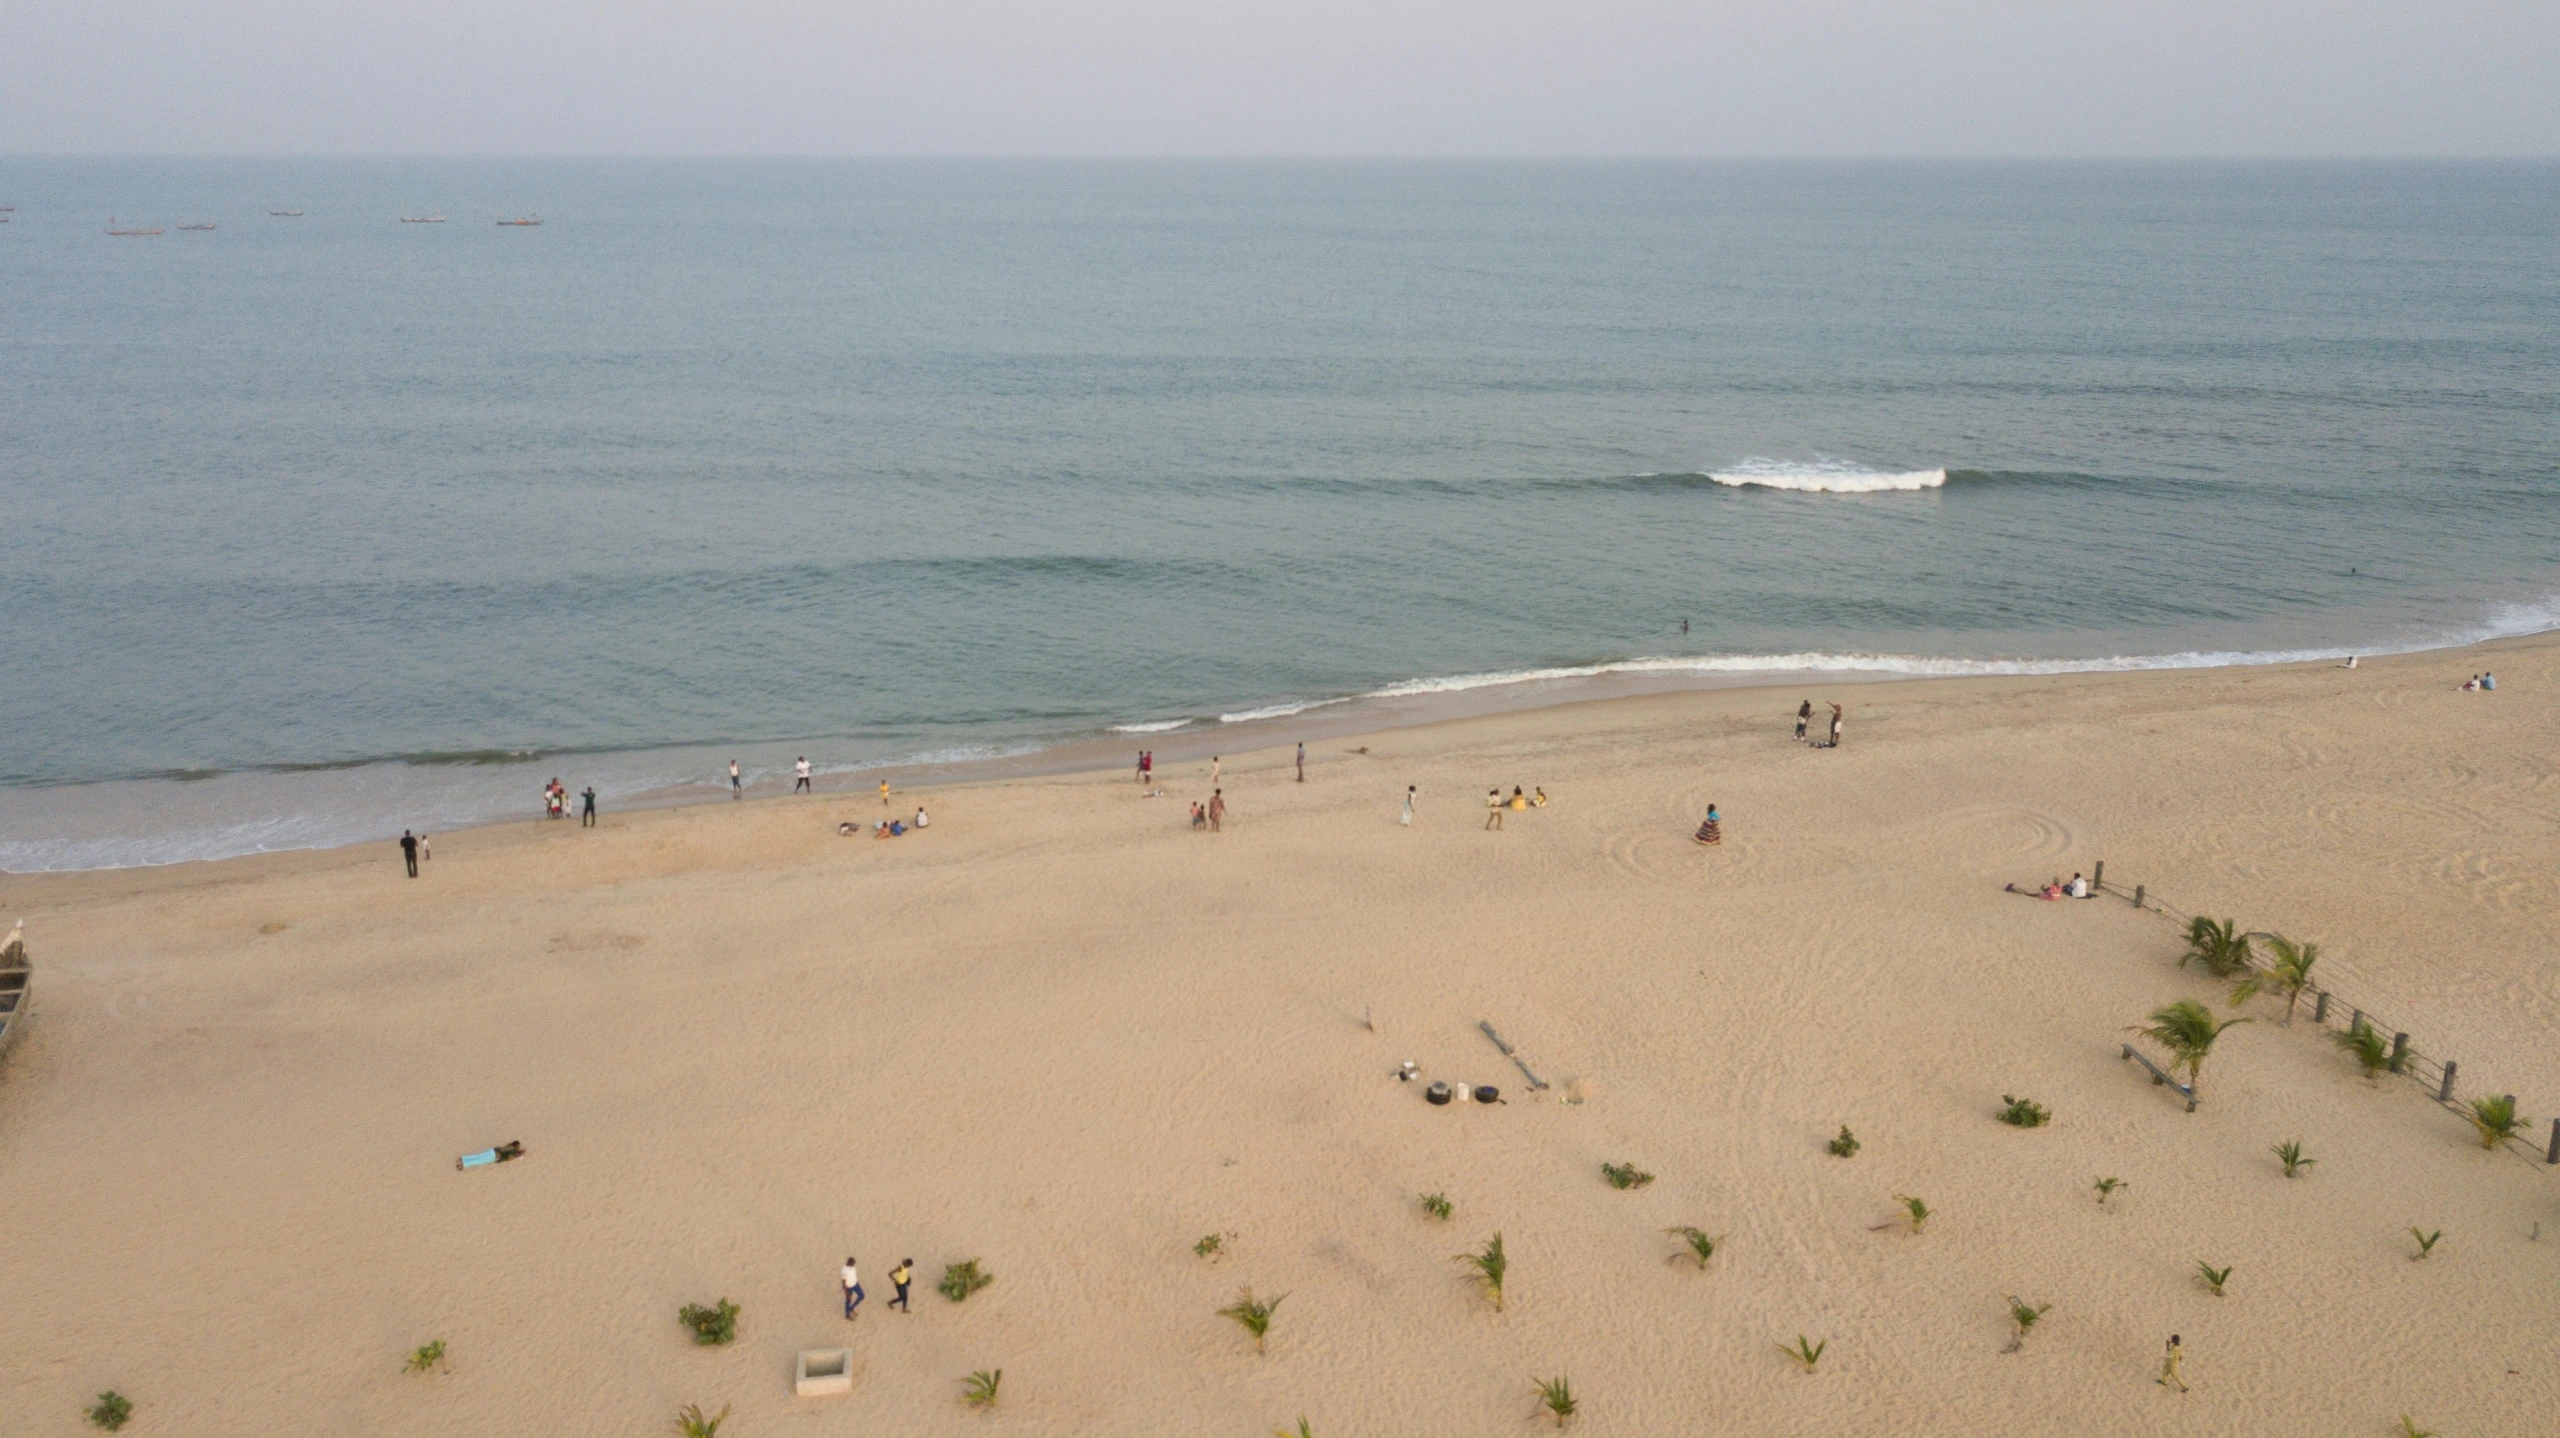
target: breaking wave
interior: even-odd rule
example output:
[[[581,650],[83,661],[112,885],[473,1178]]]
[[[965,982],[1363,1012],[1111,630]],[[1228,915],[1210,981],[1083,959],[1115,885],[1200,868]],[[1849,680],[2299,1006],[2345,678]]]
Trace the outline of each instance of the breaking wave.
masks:
[[[1943,468],[1907,471],[1884,471],[1849,462],[1823,459],[1807,462],[1754,458],[1746,459],[1728,470],[1708,471],[1706,477],[1717,484],[1734,487],[1760,487],[1813,493],[1873,493],[1933,489],[1945,486],[1950,472]]]

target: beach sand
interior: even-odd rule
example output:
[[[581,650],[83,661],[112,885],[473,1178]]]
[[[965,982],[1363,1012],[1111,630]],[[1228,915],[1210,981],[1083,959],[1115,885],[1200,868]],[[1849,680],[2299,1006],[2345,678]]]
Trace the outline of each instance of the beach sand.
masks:
[[[1151,800],[1122,772],[933,789],[928,833],[887,843],[833,832],[882,812],[872,795],[777,799],[438,835],[425,879],[406,880],[391,844],[152,870],[0,879],[0,918],[27,919],[36,1019],[0,1071],[0,1411],[10,1432],[72,1434],[102,1388],[135,1400],[135,1434],[657,1434],[682,1403],[735,1407],[723,1438],[790,1433],[1267,1435],[1476,1435],[1541,1432],[1532,1379],[1568,1375],[1582,1433],[2390,1433],[2403,1413],[2450,1435],[2549,1431],[2560,1394],[2560,1169],[2492,1152],[2407,1080],[2371,1087],[2315,1030],[2262,999],[2213,1055],[2195,1114],[2118,1055],[2125,1029],[2165,1002],[2222,988],[2177,966],[2179,924],[2116,899],[2055,905],[2002,892],[2105,862],[2110,882],[2322,944],[2319,976],[2545,1122],[2560,1099],[2559,641],[2538,639],[2333,667],[1730,690],[1565,706],[1312,744],[1303,786],[1285,748],[1225,757],[1226,833],[1188,830],[1207,764],[1168,765]],[[852,1396],[794,1399],[797,1349],[850,1345]],[[1391,1074],[1407,1058],[1429,1077],[1501,1085],[1505,1105],[1437,1108]],[[1450,1258],[1500,1230],[1513,1265],[1498,1314]],[[1849,705],[1846,747],[1819,752],[1787,737],[1799,697]],[[743,1308],[734,1346],[694,1348],[675,1311],[727,1296]],[[1264,1355],[1216,1310],[1247,1285],[1282,1302]],[[1554,803],[1483,832],[1482,794],[1542,784]],[[1587,1102],[1529,1094],[1478,1020]],[[995,1285],[955,1306],[930,1285],[957,1259],[982,1259]],[[2005,1354],[2009,1294],[2053,1307],[2019,1354]],[[1708,1271],[1674,1264],[1673,1224],[1724,1236]],[[871,1301],[848,1325],[834,1283],[846,1254],[861,1258]],[[2185,1335],[2186,1396],[2151,1382],[2168,1334]],[[461,1174],[453,1156],[512,1138],[525,1160]],[[1879,1230],[1902,1193],[1936,1211],[1922,1235]],[[994,1412],[961,1408],[960,1379],[1003,1368]],[[889,1267],[914,1256],[914,1313],[887,1311]],[[2009,1093],[2052,1108],[2034,1132],[1994,1121]],[[2319,1165],[2288,1182],[2267,1149],[2291,1138]],[[1778,1351],[1801,1333],[1830,1347],[1810,1377]],[[440,1337],[446,1371],[404,1375],[402,1356]],[[1613,1160],[1659,1175],[1626,1193],[1600,1179]],[[1718,849],[1688,839],[1711,800],[1726,820]],[[2236,1269],[2220,1299],[2193,1277],[2199,1258]],[[2444,1231],[2433,1258],[2411,1262],[2410,1225]],[[1864,1144],[1849,1161],[1823,1151],[1845,1122]],[[2456,691],[2490,665],[2499,693]]]

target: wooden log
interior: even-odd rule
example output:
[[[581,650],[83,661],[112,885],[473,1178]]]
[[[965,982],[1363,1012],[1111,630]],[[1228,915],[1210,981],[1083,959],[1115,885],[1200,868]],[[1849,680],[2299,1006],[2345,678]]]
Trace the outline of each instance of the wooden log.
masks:
[[[1535,1073],[1517,1053],[1511,1045],[1503,1039],[1488,1021],[1480,1021],[1479,1027],[1506,1057],[1510,1058],[1523,1074],[1533,1091],[1544,1090],[1550,1086]]]

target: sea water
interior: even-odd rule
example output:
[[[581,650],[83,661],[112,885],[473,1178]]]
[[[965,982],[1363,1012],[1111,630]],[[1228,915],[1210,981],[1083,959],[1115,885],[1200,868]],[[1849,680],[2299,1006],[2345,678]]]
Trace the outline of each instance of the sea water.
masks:
[[[2442,645],[2560,623],[2560,165],[2514,164],[125,160],[0,158],[0,861],[8,870],[151,863],[323,844],[532,813],[550,776],[619,803],[724,792],[728,758],[768,783],[804,753],[828,775],[1089,748],[1274,743],[1348,701],[1577,691],[1615,675],[1669,682],[2201,665]]]

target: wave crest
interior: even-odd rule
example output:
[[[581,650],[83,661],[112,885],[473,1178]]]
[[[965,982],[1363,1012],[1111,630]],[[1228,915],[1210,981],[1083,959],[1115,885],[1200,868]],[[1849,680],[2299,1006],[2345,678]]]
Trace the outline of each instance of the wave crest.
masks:
[[[1749,458],[1728,470],[1707,472],[1706,477],[1717,484],[1733,487],[1753,486],[1814,493],[1876,493],[1943,488],[1950,472],[1944,468],[1907,471],[1884,471],[1844,461],[1820,460],[1806,462]]]

